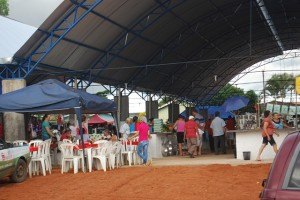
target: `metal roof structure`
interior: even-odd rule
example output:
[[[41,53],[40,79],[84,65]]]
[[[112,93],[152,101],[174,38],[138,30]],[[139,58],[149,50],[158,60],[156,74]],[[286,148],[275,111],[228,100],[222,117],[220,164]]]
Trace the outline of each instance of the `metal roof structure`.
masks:
[[[126,88],[158,94],[162,93],[194,101],[198,103],[209,101],[221,88],[240,72],[258,62],[281,54],[287,50],[299,48],[300,44],[300,2],[296,0],[283,1],[279,0],[152,0],[65,0],[49,17],[19,51],[15,54],[14,58],[18,65],[3,68],[0,72],[0,78],[25,77],[29,84],[45,78],[62,76],[71,77],[77,77],[85,82],[88,87],[93,82],[121,87],[126,83]]]

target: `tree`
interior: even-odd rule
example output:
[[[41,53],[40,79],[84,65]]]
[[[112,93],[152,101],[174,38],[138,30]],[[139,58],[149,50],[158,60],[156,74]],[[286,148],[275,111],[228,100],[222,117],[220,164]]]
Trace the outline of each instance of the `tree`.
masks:
[[[212,98],[209,104],[212,105],[222,105],[226,99],[232,96],[238,95],[239,96],[244,96],[244,92],[243,89],[236,87],[228,83]]]
[[[0,0],[0,15],[5,16],[7,16],[9,14],[9,10],[8,1],[6,0]]]
[[[96,95],[102,97],[103,98],[107,98],[107,97],[110,92],[107,90],[103,90],[105,91],[100,91],[96,93]]]
[[[256,112],[255,108],[258,101],[258,95],[252,90],[250,90],[246,92],[244,96],[248,98],[249,100],[249,101],[248,105],[244,108],[243,107],[242,112],[247,112],[254,113]]]
[[[265,88],[266,92],[276,100],[276,99],[281,98],[283,102],[283,100],[286,96],[288,92],[294,89],[294,77],[292,74],[285,73],[281,74],[275,74],[266,82],[266,86]]]

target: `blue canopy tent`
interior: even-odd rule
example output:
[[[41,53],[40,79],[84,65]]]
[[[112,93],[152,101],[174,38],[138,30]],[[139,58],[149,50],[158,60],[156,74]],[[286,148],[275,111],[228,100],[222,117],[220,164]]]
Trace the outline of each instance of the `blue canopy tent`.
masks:
[[[77,117],[80,129],[81,140],[83,141],[83,135],[81,118],[81,114],[104,113],[111,113],[115,116],[117,109],[116,105],[113,101],[96,96],[80,90],[75,89],[57,80],[53,79],[47,79],[49,80],[42,81],[38,83],[6,94],[0,95],[0,112],[7,112],[30,113],[62,113],[77,114]]]
[[[221,106],[198,106],[195,108],[197,112],[201,113],[203,109],[204,110],[207,110],[207,114],[208,116],[206,117],[211,118],[213,118],[215,114],[216,111],[219,111],[220,113],[220,117],[226,119],[224,118],[228,118],[228,116],[234,117],[234,114],[230,112],[226,112]],[[183,116],[184,116],[187,120],[188,116],[186,116],[186,111],[183,111],[183,112],[179,114]]]

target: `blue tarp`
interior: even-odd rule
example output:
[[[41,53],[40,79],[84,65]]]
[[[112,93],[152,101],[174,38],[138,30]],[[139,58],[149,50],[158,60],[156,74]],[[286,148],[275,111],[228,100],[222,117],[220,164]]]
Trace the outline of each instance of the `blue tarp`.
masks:
[[[18,112],[23,113],[27,112],[34,113],[40,112],[43,113],[47,112],[50,113],[75,113],[74,108],[78,108],[81,107],[81,112],[86,114],[89,113],[108,113],[115,112],[117,109],[116,105],[113,101],[94,95],[87,93],[87,92],[75,89],[57,80],[53,79],[47,79],[49,80],[42,81],[38,83],[6,94],[0,95],[0,112]]]
[[[196,109],[198,113],[202,113],[202,110],[207,110],[207,112],[208,118],[209,118],[213,119],[216,111],[219,111],[220,113],[220,117],[225,119],[229,117],[228,116],[234,117],[234,114],[230,112],[225,112],[225,110],[220,106],[199,106],[194,108]],[[187,120],[188,116],[186,116],[186,111],[183,111],[183,112],[179,114],[183,116],[184,116]]]

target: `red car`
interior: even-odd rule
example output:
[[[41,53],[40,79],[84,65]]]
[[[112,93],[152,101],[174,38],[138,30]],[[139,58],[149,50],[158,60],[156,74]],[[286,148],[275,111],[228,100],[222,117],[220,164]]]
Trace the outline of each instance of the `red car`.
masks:
[[[269,174],[268,178],[264,180],[262,184],[264,188],[260,195],[260,199],[265,200],[281,200],[285,199],[290,200],[300,200],[300,132],[298,131],[288,135],[283,142],[280,148],[278,153],[275,158],[271,168]]]

